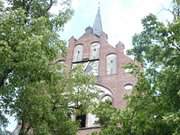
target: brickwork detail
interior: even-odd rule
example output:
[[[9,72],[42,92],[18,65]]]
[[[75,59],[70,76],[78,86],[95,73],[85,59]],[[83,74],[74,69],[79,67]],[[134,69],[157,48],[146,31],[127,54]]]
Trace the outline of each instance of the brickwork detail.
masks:
[[[94,34],[92,28],[88,27],[83,35],[78,39],[76,39],[73,37],[70,38],[68,47],[67,56],[65,62],[65,63],[70,71],[71,68],[73,63],[73,56],[74,48],[78,45],[82,45],[83,47],[83,60],[87,61],[90,60],[91,56],[91,45],[96,42],[100,44],[99,53],[99,61],[97,81],[96,84],[106,88],[111,91],[112,95],[112,103],[114,107],[118,108],[122,108],[126,106],[126,101],[124,100],[124,96],[130,92],[123,87],[128,84],[135,85],[136,81],[135,77],[129,73],[125,72],[125,70],[123,66],[130,63],[134,63],[134,61],[124,54],[124,47],[123,43],[120,42],[114,47],[108,43],[107,38],[107,34],[103,32],[100,36],[96,36],[98,35]],[[117,58],[117,66],[117,70],[115,74],[112,74],[108,75],[107,72],[107,61],[106,56],[110,54],[115,54]],[[91,129],[83,130],[79,130],[78,135],[86,135],[94,130],[98,130],[93,128]]]

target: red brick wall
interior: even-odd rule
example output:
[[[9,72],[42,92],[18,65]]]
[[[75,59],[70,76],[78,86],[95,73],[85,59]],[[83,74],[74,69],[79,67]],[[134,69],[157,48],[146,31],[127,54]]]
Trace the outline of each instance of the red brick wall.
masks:
[[[92,42],[99,42],[100,44],[100,55],[99,59],[100,63],[99,64],[99,78],[97,82],[97,84],[98,84],[107,88],[111,90],[113,97],[113,106],[118,107],[116,108],[121,108],[126,106],[126,102],[123,98],[126,93],[127,95],[127,91],[124,89],[124,85],[128,83],[135,85],[136,81],[136,78],[130,74],[125,72],[123,68],[124,65],[130,63],[134,63],[132,62],[134,61],[124,54],[124,44],[120,43],[114,47],[109,44],[104,33],[104,35],[100,37],[95,36],[93,33],[84,33],[78,40],[74,38],[75,37],[70,38],[69,43],[67,55],[65,63],[66,63],[68,68],[71,69],[71,66],[73,58],[73,53],[74,47],[78,44],[82,44],[84,49],[83,52],[83,58],[90,58],[90,46]],[[106,56],[111,53],[116,54],[117,56],[117,73],[112,75],[107,75],[106,72]],[[79,131],[79,135],[86,135],[85,131],[86,132],[90,132],[92,130],[89,129],[85,130]]]

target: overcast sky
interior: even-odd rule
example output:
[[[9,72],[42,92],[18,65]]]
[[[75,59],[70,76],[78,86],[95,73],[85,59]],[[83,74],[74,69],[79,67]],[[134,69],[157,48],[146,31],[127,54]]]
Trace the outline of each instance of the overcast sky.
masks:
[[[132,47],[132,36],[136,33],[140,32],[142,30],[141,19],[143,18],[150,13],[153,13],[158,16],[161,20],[162,21],[167,22],[168,19],[171,19],[171,15],[166,10],[165,12],[165,8],[169,8],[169,7],[171,0],[100,0],[100,4],[102,21],[103,29],[108,35],[110,44],[115,45],[120,41],[124,43],[126,48],[127,49],[131,47]],[[66,40],[66,41],[72,36],[76,36],[74,37],[78,38],[84,33],[84,29],[88,26],[92,26],[96,15],[98,4],[98,0],[72,0],[72,7],[74,10],[74,14],[71,19],[65,26],[64,30],[61,34],[62,38]],[[11,131],[15,128],[16,125],[13,118],[9,120],[11,121],[11,123],[8,127],[7,129]],[[51,11],[55,13],[60,9],[60,5],[57,4]]]
[[[142,29],[141,21],[144,17],[150,13],[152,13],[156,15],[163,21],[167,21],[167,19],[170,19],[170,13],[165,10],[165,8],[169,8],[170,2],[173,0],[100,0],[101,13],[103,29],[108,35],[110,44],[114,45],[120,41],[124,43],[126,47],[126,49],[131,47],[132,36],[136,33],[140,32]],[[98,4],[98,0],[72,0],[72,6],[74,10],[74,14],[70,21],[65,25],[65,27],[64,32],[60,35],[64,38],[63,39],[67,40],[72,36],[76,36],[74,37],[78,38],[84,33],[84,29],[88,26],[92,26],[94,21],[97,10]],[[58,10],[58,6],[52,10]]]

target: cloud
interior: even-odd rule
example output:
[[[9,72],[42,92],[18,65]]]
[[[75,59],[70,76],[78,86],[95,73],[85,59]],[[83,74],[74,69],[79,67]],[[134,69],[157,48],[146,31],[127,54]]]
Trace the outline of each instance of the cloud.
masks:
[[[135,33],[139,33],[142,29],[141,20],[146,16],[151,13],[157,14],[163,21],[168,18],[167,13],[166,15],[160,14],[159,13],[163,8],[169,4],[171,0],[127,0],[126,2],[122,0],[114,0],[112,3],[108,2],[109,4],[109,8],[103,9],[103,14],[102,14],[104,30],[108,33],[109,37],[109,42],[113,45],[114,45],[120,40],[125,44],[126,48],[131,48],[132,46],[132,38]]]
[[[80,4],[80,0],[72,0],[72,7],[74,10],[78,8]]]
[[[100,0],[101,2],[101,14],[103,27],[104,31],[108,34],[109,38],[109,42],[113,45],[115,45],[119,40],[123,42],[125,44],[126,48],[131,48],[132,46],[132,38],[135,33],[138,33],[142,31],[142,29],[141,20],[150,13],[153,13],[159,16],[161,20],[166,21],[169,15],[168,15],[166,11],[165,13],[161,11],[164,7],[168,7],[169,3],[173,0]],[[76,37],[80,37],[83,33],[85,27],[90,26],[88,25],[92,26],[94,18],[96,14],[97,10],[97,0],[90,0],[92,1],[84,0],[72,0],[72,6],[75,12],[73,17],[72,18],[65,27],[65,30],[62,36],[63,36],[65,40],[67,40],[73,35]]]

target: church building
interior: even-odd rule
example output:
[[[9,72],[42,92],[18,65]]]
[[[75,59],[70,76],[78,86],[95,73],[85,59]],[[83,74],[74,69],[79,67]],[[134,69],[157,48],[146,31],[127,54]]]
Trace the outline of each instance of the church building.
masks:
[[[76,66],[80,64],[84,66],[84,72],[88,74],[94,75],[96,78],[96,86],[100,91],[101,95],[99,100],[104,101],[108,100],[111,101],[112,105],[117,108],[123,108],[126,106],[126,102],[123,96],[130,94],[137,80],[131,73],[130,75],[130,70],[124,68],[125,64],[133,63],[135,62],[124,53],[125,46],[122,42],[118,42],[115,47],[111,45],[108,41],[108,36],[103,30],[100,12],[100,8],[98,8],[93,27],[87,27],[81,37],[77,39],[73,37],[70,38],[68,46],[67,55],[65,59],[65,63],[68,69],[71,70]],[[80,127],[77,135],[88,135],[93,132],[100,130],[100,125],[96,124],[95,122],[97,119],[95,115],[89,113],[82,116],[75,117],[75,119],[80,121]],[[17,125],[16,129],[14,130],[13,134],[19,134],[20,128],[21,130],[21,125]]]
[[[96,78],[96,86],[102,91],[101,98],[102,101],[108,99],[112,101],[112,105],[117,108],[122,108],[126,106],[126,101],[124,100],[124,96],[131,93],[131,91],[136,82],[136,78],[130,74],[128,69],[124,69],[124,65],[135,62],[124,53],[125,46],[122,42],[118,42],[115,47],[111,45],[108,41],[108,36],[103,30],[100,11],[100,7],[98,9],[93,26],[94,27],[87,27],[81,37],[77,39],[72,36],[69,40],[67,55],[65,60],[65,64],[66,64],[69,70],[78,65],[79,64],[84,64],[84,71],[88,74],[93,74]],[[87,114],[81,118],[80,127],[78,135],[86,135],[94,131],[97,131],[101,128],[95,122],[95,116],[91,114]]]

